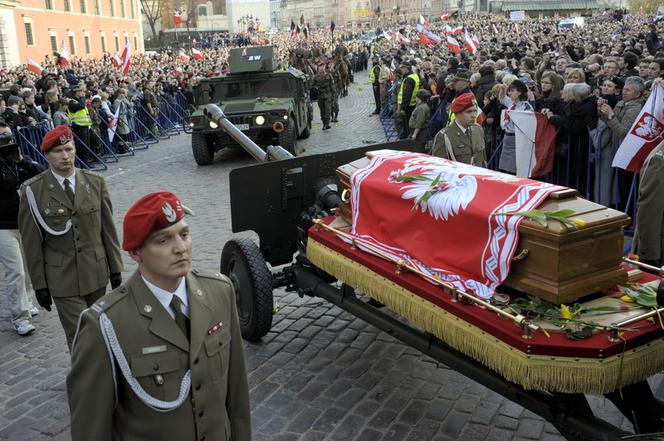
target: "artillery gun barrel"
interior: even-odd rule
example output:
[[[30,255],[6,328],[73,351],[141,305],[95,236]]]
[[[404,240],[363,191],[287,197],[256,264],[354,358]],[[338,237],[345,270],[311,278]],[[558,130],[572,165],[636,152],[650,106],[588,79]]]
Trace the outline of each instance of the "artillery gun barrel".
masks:
[[[206,117],[220,126],[253,157],[259,162],[266,162],[276,160],[289,159],[294,156],[280,146],[268,146],[267,152],[255,143],[231,122],[227,119],[223,111],[216,104],[208,104],[204,111]]]

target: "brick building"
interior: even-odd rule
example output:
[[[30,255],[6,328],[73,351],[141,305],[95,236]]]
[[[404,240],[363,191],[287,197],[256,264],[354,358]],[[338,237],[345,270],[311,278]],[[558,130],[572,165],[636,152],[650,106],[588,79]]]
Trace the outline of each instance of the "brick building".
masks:
[[[43,63],[44,56],[60,50],[63,39],[67,41],[68,49],[74,58],[100,57],[104,52],[119,53],[124,49],[125,40],[130,40],[134,51],[143,51],[143,36],[141,26],[140,0],[0,0],[0,66],[12,66],[25,63],[27,57]]]

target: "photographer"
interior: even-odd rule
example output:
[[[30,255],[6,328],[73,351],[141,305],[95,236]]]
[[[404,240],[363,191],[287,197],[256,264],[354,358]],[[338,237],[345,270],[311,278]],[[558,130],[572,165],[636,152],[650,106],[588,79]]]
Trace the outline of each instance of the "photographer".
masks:
[[[0,261],[5,271],[5,284],[11,307],[11,320],[15,330],[20,335],[25,336],[33,332],[35,328],[30,322],[31,315],[36,315],[38,311],[29,300],[28,293],[30,285],[28,277],[24,267],[24,262],[17,222],[19,202],[18,187],[24,182],[44,170],[40,165],[22,157],[18,145],[14,143],[10,128],[4,123],[0,121]]]

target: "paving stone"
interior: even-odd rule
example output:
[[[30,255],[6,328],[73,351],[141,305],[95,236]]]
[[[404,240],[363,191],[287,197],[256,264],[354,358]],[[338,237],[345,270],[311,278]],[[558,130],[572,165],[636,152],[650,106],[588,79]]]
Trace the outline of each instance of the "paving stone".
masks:
[[[539,439],[542,433],[544,424],[542,420],[525,419],[520,421],[516,432],[517,436],[529,439]]]
[[[320,411],[317,409],[305,409],[294,417],[286,429],[287,431],[292,432],[299,433],[303,433],[307,431],[311,428],[313,424],[321,415]]]
[[[365,441],[378,440],[382,437],[382,433],[376,430],[369,428],[365,428],[365,429],[353,439],[356,441]]]
[[[331,432],[343,418],[346,414],[348,410],[332,407],[328,407],[319,417],[312,426],[312,429],[324,432]]]
[[[351,440],[360,433],[364,426],[366,421],[365,418],[354,414],[346,416],[338,425],[337,429],[332,434],[330,440],[337,441],[344,441]]]

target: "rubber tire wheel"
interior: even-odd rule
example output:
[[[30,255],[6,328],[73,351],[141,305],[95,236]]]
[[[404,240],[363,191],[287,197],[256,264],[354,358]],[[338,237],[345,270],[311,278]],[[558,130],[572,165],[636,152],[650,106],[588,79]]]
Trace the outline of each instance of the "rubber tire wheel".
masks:
[[[299,137],[299,139],[306,139],[310,137],[311,133],[311,120],[309,120],[306,127],[305,128],[302,132]]]
[[[221,256],[220,271],[231,279],[234,287],[241,332],[244,339],[253,342],[258,341],[270,331],[272,325],[273,309],[272,275],[257,245],[251,239],[232,239],[225,244]]]
[[[295,156],[297,156],[296,147],[296,135],[295,124],[292,118],[288,123],[283,131],[279,133],[278,140],[280,146]]]
[[[192,147],[193,155],[195,160],[198,165],[203,166],[212,164],[214,157],[214,153],[212,147],[207,145],[208,143],[205,135],[198,133],[192,133]]]

